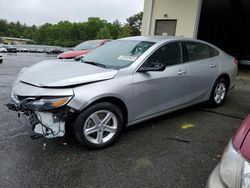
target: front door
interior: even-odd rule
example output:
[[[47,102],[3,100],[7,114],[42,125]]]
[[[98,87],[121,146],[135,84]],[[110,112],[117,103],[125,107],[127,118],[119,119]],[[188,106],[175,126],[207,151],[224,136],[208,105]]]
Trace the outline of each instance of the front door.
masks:
[[[133,76],[133,81],[135,93],[134,108],[135,106],[133,119],[136,120],[168,110],[175,108],[182,105],[186,103],[187,83],[186,74],[187,76],[187,69],[186,65],[183,61],[182,50],[180,42],[172,42],[166,44],[162,46],[158,49],[146,60],[142,66],[149,66],[155,63],[162,63],[166,65],[165,70],[161,71],[136,72]]]

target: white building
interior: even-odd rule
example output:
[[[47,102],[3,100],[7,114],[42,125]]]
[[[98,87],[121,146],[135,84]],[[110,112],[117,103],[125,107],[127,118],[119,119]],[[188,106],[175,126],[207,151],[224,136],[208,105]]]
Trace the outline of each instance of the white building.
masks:
[[[142,30],[142,35],[160,35],[164,34],[171,35],[181,36],[181,35],[189,37],[196,37],[198,23],[199,21],[199,14],[201,7],[201,0],[145,0],[144,7],[144,12]]]
[[[142,25],[142,35],[168,35],[192,37],[207,41],[216,45],[224,50],[240,59],[250,59],[250,0],[144,0],[144,13]]]

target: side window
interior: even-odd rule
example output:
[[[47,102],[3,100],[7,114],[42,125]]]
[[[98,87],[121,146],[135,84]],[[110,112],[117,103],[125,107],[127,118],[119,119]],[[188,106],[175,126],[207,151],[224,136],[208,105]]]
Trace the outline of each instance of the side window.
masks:
[[[173,42],[165,45],[156,50],[146,61],[143,66],[147,67],[149,66],[153,66],[156,64],[160,64],[158,63],[164,64],[167,66],[175,65],[177,64],[181,64],[182,62],[181,43],[179,42]]]
[[[210,48],[210,57],[214,57],[219,55],[219,52],[215,49],[211,47]]]
[[[187,55],[188,61],[192,61],[205,59],[216,56],[220,53],[219,52],[211,47],[201,43],[193,42],[186,42]]]

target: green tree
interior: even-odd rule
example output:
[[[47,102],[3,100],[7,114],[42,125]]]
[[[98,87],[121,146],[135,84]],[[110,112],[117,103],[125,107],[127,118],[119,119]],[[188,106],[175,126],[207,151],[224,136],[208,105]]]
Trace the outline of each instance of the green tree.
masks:
[[[141,21],[142,17],[142,13],[139,13],[126,19],[128,23],[122,24],[118,21],[120,20],[116,20],[112,23],[102,19],[98,17],[91,17],[85,22],[74,23],[67,21],[61,21],[56,24],[51,24],[47,23],[40,26],[28,26],[19,22],[9,22],[0,18],[0,36],[17,37],[27,38],[34,40],[31,42],[38,44],[56,45],[63,46],[71,47],[76,45],[84,41],[98,38],[115,39],[128,36],[135,35],[140,35]]]
[[[143,12],[141,12],[139,13],[134,15],[126,19],[127,22],[131,30],[131,33],[129,33],[133,36],[136,36],[141,35],[141,28],[142,24]]]
[[[9,26],[9,25],[6,20],[0,19],[0,36],[5,36],[5,34]]]
[[[128,37],[131,36],[132,31],[131,27],[127,24],[125,24],[121,29],[120,33],[119,34],[118,38]]]
[[[96,38],[97,34],[100,30],[102,28],[107,24],[107,21],[105,20],[101,20],[100,18],[96,17],[90,17],[86,23],[85,21],[85,40],[94,39]]]
[[[100,30],[97,34],[96,40],[97,39],[111,39],[112,38],[108,27],[106,26],[104,26],[104,27],[100,29]]]

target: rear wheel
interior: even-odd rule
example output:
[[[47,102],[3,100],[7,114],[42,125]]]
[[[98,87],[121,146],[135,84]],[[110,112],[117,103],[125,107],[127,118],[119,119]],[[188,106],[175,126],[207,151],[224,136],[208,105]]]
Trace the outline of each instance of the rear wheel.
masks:
[[[221,105],[224,101],[226,97],[228,90],[228,84],[230,83],[227,83],[226,79],[222,78],[219,78],[215,83],[213,87],[212,92],[211,91],[209,102],[212,107],[217,107]]]
[[[121,110],[115,105],[111,103],[105,102],[101,102],[103,103],[98,103],[91,106],[82,112],[80,114],[77,118],[74,124],[74,133],[78,141],[85,146],[91,149],[100,149],[108,146],[114,143],[120,135],[122,131],[122,127],[123,123]]]

